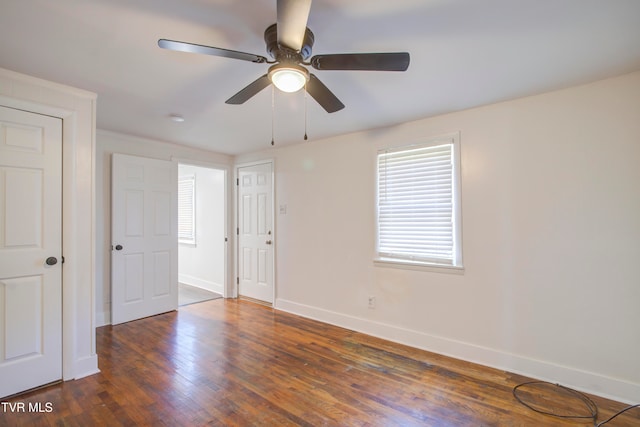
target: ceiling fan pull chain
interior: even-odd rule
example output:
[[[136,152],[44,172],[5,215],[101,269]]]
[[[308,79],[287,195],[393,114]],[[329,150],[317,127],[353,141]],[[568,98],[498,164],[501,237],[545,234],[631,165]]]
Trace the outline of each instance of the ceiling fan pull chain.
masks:
[[[307,84],[305,81],[304,94],[304,127],[305,131],[304,136],[304,140],[306,141],[308,140],[307,131],[307,107],[308,103],[307,100],[308,96],[307,89]]]
[[[272,109],[272,134],[271,145],[274,146],[274,132],[275,112],[275,90],[272,84],[272,101],[271,105]]]

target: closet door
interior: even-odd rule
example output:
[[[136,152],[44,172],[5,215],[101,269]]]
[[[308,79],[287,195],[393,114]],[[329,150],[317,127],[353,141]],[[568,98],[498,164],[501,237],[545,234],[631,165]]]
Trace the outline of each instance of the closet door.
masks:
[[[62,120],[55,118],[0,106],[0,379],[0,397],[4,397],[62,379],[62,143]]]

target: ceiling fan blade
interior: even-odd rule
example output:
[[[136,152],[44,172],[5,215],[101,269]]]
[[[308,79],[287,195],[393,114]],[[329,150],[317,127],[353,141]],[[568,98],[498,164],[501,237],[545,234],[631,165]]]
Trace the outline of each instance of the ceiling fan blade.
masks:
[[[226,101],[224,101],[228,104],[232,104],[237,105],[242,104],[261,91],[265,88],[271,83],[266,73],[241,90]]]
[[[344,104],[317,78],[314,74],[310,74],[310,78],[306,86],[306,90],[329,114],[340,110],[344,108]]]
[[[243,60],[259,63],[267,62],[267,58],[262,56],[243,52],[208,46],[184,42],[164,39],[158,39],[158,46],[162,48],[177,51],[192,53],[204,54]]]
[[[300,51],[303,43],[309,14],[311,5],[311,0],[277,0],[277,39],[279,44],[287,47],[296,51]]]
[[[406,71],[410,62],[410,55],[406,52],[394,52],[392,53],[365,53],[341,54],[317,55],[311,58],[310,65],[317,70],[353,70],[376,71]]]

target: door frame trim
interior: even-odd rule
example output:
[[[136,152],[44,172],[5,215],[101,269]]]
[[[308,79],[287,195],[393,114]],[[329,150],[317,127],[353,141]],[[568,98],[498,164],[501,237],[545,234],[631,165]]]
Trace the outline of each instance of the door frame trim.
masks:
[[[239,223],[238,219],[239,215],[239,190],[239,169],[246,167],[268,164],[271,166],[271,187],[272,209],[272,220],[271,229],[273,230],[272,261],[272,265],[273,301],[272,306],[275,307],[277,292],[277,272],[276,267],[277,241],[278,243],[277,234],[276,219],[275,215],[276,211],[275,186],[275,158],[266,159],[234,164],[234,174],[233,181],[237,185],[232,184],[234,188],[234,202],[233,229],[238,231]],[[239,237],[237,232],[233,232],[234,239],[233,239],[235,250],[234,274],[232,280],[232,291],[230,297],[235,298],[239,298],[239,286],[237,278],[239,278],[239,262],[240,258],[239,249]]]
[[[65,263],[62,269],[62,380],[77,379],[99,372],[95,332],[95,240],[96,236],[95,215],[95,140],[96,94],[64,85],[47,81],[0,68],[0,104],[7,107],[55,117],[62,119],[62,252],[65,257]]]
[[[230,202],[230,195],[233,191],[232,182],[229,178],[232,167],[226,164],[189,159],[185,158],[172,156],[171,160],[176,162],[179,166],[180,164],[224,171],[224,195],[223,199],[225,204],[224,217],[224,226],[225,236],[227,239],[224,252],[224,267],[225,265],[223,288],[223,298],[229,298],[233,293],[233,284],[235,283],[232,279],[232,275],[228,273],[232,270],[233,257],[230,254],[234,244],[234,240],[231,236],[235,236],[230,226],[232,221],[228,221],[233,215],[233,207]]]

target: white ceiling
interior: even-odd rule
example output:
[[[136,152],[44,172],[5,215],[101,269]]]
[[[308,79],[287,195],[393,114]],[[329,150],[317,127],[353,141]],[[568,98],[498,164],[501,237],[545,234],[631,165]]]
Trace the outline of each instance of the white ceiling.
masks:
[[[412,60],[407,72],[314,71],[317,75],[347,107],[333,114],[326,113],[311,97],[307,101],[308,138],[313,139],[394,124],[579,84],[640,69],[640,0],[313,0],[308,26],[315,34],[314,54],[362,52],[409,51]],[[159,37],[266,55],[263,30],[276,20],[276,0],[0,0],[0,67],[98,93],[97,126],[102,129],[198,147],[232,155],[270,147],[272,129],[272,92],[269,87],[242,105],[228,105],[223,101],[267,71],[268,65],[225,58],[169,51],[156,47]],[[274,131],[276,146],[303,141],[305,117],[305,97],[303,91],[293,94],[275,93]],[[169,114],[183,114],[185,123],[168,121]]]

